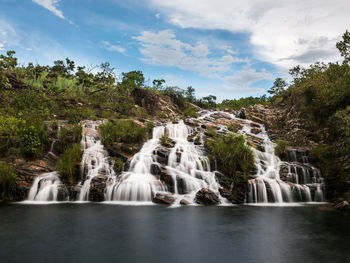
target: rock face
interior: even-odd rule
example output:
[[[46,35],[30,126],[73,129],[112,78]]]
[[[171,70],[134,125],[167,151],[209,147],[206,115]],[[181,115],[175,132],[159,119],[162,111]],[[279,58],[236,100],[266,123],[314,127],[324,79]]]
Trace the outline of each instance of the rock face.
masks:
[[[90,184],[89,201],[96,201],[94,202],[104,201],[104,194],[106,186],[107,177],[102,175],[98,175],[100,176],[97,176],[92,179]]]
[[[254,105],[241,109],[238,114],[242,118],[248,119],[258,123],[264,124],[269,133],[269,137],[273,140],[279,139],[293,142],[297,145],[301,145],[306,148],[311,148],[318,144],[315,141],[315,139],[319,140],[326,139],[321,137],[322,131],[317,134],[310,132],[311,129],[308,129],[308,124],[303,119],[300,112],[296,110],[295,106],[290,106],[283,104],[277,105]],[[257,130],[252,132],[259,132]]]
[[[220,203],[219,197],[213,192],[210,190],[206,188],[203,188],[196,193],[195,201],[197,204],[206,205],[216,205]]]
[[[166,96],[161,96],[157,94],[147,91],[146,89],[134,88],[131,95],[133,97],[136,104],[146,109],[148,113],[154,116],[158,112],[167,112],[167,116],[171,118],[176,117],[181,112],[177,105],[173,103],[170,97]]]

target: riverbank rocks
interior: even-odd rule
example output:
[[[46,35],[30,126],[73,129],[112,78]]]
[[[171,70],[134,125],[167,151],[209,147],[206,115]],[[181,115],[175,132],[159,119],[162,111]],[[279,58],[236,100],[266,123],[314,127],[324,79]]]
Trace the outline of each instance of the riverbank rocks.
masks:
[[[204,205],[216,205],[220,203],[219,197],[212,191],[207,188],[203,188],[196,193],[195,201],[197,204]]]
[[[332,207],[340,211],[345,211],[350,212],[350,207],[349,203],[341,198],[337,199],[332,205]]]
[[[165,204],[170,205],[174,203],[175,199],[174,197],[168,194],[157,193],[153,198],[152,201],[155,203],[161,204]]]

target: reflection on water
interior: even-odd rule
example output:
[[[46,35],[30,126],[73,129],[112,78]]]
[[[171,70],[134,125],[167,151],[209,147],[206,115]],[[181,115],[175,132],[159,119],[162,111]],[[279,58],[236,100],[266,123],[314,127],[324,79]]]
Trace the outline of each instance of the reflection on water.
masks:
[[[52,205],[26,205],[16,204],[0,206],[0,262],[174,262],[320,262],[350,262],[350,233],[348,226],[350,215],[333,211],[326,211],[315,205],[296,207],[267,207],[245,206],[221,207],[184,207],[180,209],[173,209],[162,206],[130,206],[64,203]]]

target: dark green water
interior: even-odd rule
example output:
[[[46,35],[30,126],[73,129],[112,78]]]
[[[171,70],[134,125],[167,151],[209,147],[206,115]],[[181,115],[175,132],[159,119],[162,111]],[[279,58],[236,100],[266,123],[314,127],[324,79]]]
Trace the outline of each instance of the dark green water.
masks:
[[[323,211],[318,206],[296,207],[251,207],[247,206],[227,207],[194,207],[168,208],[164,206],[122,206],[102,204],[67,204],[50,205],[29,205],[13,204],[0,206],[0,262],[151,262],[279,262],[350,262],[350,215],[334,211]]]

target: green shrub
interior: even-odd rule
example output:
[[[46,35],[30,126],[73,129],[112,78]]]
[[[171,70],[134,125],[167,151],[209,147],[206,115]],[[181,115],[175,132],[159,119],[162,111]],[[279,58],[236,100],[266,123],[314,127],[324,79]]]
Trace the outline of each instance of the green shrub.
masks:
[[[134,116],[138,118],[145,119],[149,118],[149,114],[147,113],[146,109],[145,109],[141,107],[136,107],[138,108],[134,108],[133,111],[132,110]]]
[[[39,153],[43,150],[43,146],[42,142],[40,138],[40,132],[35,126],[31,125],[31,126],[25,128],[23,134],[24,147],[23,151],[25,156],[28,157],[33,157],[38,156]]]
[[[117,173],[121,173],[123,171],[123,167],[124,163],[122,159],[121,158],[117,158],[114,163],[114,171]]]
[[[157,115],[159,118],[164,119],[168,118],[168,115],[164,112],[158,112]]]
[[[0,71],[0,90],[4,90],[12,88],[11,87],[11,85],[7,77]]]
[[[99,126],[99,131],[100,129],[102,143],[108,148],[112,146],[116,142],[132,143],[136,143],[144,141],[147,137],[149,129],[146,127],[142,127],[131,120],[116,120],[114,121],[110,121],[106,123]]]
[[[169,137],[168,138],[168,134],[164,134],[160,137],[159,141],[160,140],[161,145],[166,146],[167,146],[167,141]]]
[[[275,150],[275,154],[281,158],[281,159],[286,160],[287,158],[288,150],[287,152],[289,145],[290,147],[290,142],[283,140],[277,140],[276,143]]]
[[[205,146],[211,155],[211,157],[217,160],[218,166],[221,171],[225,174],[229,176],[233,177],[236,182],[247,179],[246,177],[248,173],[254,166],[254,156],[252,151],[248,145],[246,145],[243,135],[229,134],[223,136],[219,136],[207,139]],[[243,172],[245,178],[239,178],[236,175],[237,171]]]
[[[78,164],[81,160],[82,154],[83,152],[80,144],[78,143],[74,143],[71,147],[67,149],[61,157],[56,166],[56,169],[60,175],[61,179],[65,182],[70,184],[74,184],[80,178],[78,177],[79,173]]]
[[[5,164],[0,163],[0,200],[2,200],[8,198],[11,187],[15,184],[17,177],[13,169],[9,166]]]
[[[187,108],[183,113],[183,114],[185,117],[196,118],[198,117],[198,114],[195,109],[191,108]]]
[[[77,125],[65,126],[61,127],[59,134],[59,151],[62,152],[63,152],[73,144],[76,143],[80,143],[80,142],[82,139],[82,126],[79,124],[75,124]]]

